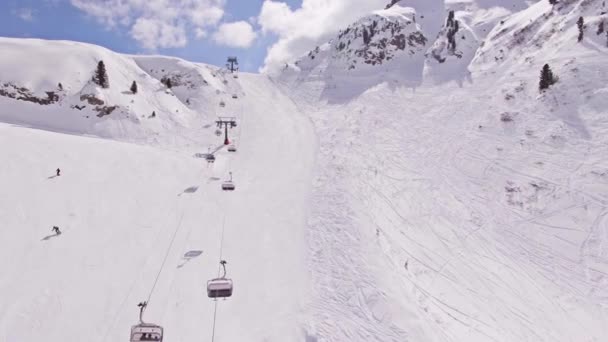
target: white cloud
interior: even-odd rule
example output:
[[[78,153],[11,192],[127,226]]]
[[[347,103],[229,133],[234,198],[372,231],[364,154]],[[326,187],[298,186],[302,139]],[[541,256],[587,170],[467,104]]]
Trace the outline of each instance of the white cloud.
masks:
[[[303,0],[301,7],[292,11],[286,3],[279,1],[265,0],[257,20],[263,33],[273,33],[278,35],[278,41],[269,48],[262,71],[272,72],[277,70],[286,62],[294,60],[319,45],[325,42],[341,29],[374,10],[382,9],[390,1],[386,0]]]
[[[218,24],[224,15],[224,7],[227,0],[70,0],[72,5],[98,20],[102,24],[110,29],[124,27],[128,29],[132,37],[144,48],[153,50],[159,48],[181,47],[187,45],[189,33],[197,38],[203,38],[206,27],[212,27]]]
[[[204,30],[200,28],[196,28],[194,33],[196,38],[198,39],[202,39],[206,37],[207,37],[208,34],[207,31]]]
[[[250,23],[243,21],[237,21],[239,22],[225,23],[221,24],[218,29],[213,35],[213,40],[219,44],[231,47],[246,48],[250,47],[258,35],[253,29]]]
[[[13,15],[15,15],[21,19],[25,21],[30,22],[34,20],[34,14],[32,9],[30,8],[21,8],[12,11]]]
[[[185,31],[183,27],[170,25],[160,20],[153,19],[139,18],[132,27],[131,32],[132,37],[138,41],[144,48],[153,50],[159,47],[163,47],[167,48],[174,47],[182,47],[187,44],[187,40]]]
[[[199,26],[205,26],[216,25],[220,21],[224,14],[224,10],[219,7],[215,7],[207,8],[201,5],[200,7],[196,8],[192,11],[190,16],[193,23]]]

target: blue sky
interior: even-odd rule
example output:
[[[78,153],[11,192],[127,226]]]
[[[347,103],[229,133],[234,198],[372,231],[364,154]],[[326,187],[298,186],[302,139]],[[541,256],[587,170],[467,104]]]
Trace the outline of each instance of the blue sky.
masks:
[[[278,37],[270,31],[263,35],[255,21],[252,26],[257,33],[257,37],[249,48],[232,48],[215,42],[210,36],[220,23],[247,21],[258,16],[264,0],[227,0],[222,4],[224,13],[219,23],[206,28],[209,36],[198,40],[191,31],[187,32],[188,43],[184,47],[149,49],[144,49],[138,41],[132,37],[130,26],[117,25],[111,28],[101,22],[98,17],[74,6],[73,3],[79,0],[2,0],[0,4],[0,36],[9,37],[24,37],[81,41],[103,46],[118,52],[135,54],[142,53],[156,53],[181,57],[188,60],[223,66],[227,55],[238,55],[242,71],[257,71],[263,64],[269,46],[275,43]],[[302,0],[281,0],[293,10],[301,6]],[[94,2],[103,3],[110,0],[80,0],[84,2]],[[209,0],[222,2],[224,0]]]

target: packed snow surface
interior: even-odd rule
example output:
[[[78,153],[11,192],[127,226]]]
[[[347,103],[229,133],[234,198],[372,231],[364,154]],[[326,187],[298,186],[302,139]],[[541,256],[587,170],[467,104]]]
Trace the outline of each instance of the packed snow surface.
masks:
[[[606,37],[595,34],[596,25],[607,15],[603,1],[563,1],[554,8],[545,1],[450,0],[430,2],[402,0],[389,9],[372,12],[274,77],[249,74],[233,75],[215,67],[163,56],[128,56],[80,43],[0,38],[0,97],[0,287],[0,342],[128,341],[130,326],[138,322],[138,301],[150,300],[143,320],[164,326],[166,341],[296,341],[487,342],[600,342],[608,335],[608,77]],[[228,277],[234,281],[234,296],[216,302],[206,297],[206,281],[218,276],[220,259],[227,260]],[[422,20],[421,13],[432,13],[438,6],[453,10],[460,25],[455,52],[446,51],[445,11]],[[237,120],[228,137],[238,151],[229,153],[214,123],[218,116]],[[560,80],[544,93],[538,91],[538,74],[547,62]],[[111,87],[101,89],[90,80],[99,59],[105,61]],[[402,49],[381,43],[391,39],[390,32],[425,37]],[[584,15],[589,26],[584,41],[577,43],[576,19]],[[237,189],[231,193],[220,189],[231,173]],[[366,48],[361,30],[379,29]],[[386,47],[395,60],[378,59]],[[128,90],[133,80],[140,86],[137,95]],[[215,164],[206,162],[207,153],[215,153]],[[63,234],[53,235],[51,227],[59,226]]]

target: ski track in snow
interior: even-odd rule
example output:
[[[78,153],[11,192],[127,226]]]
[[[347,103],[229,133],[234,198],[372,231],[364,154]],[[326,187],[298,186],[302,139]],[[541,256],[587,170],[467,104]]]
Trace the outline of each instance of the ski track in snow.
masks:
[[[2,172],[0,214],[4,228],[0,230],[2,273],[0,277],[0,341],[77,340],[84,336],[93,341],[127,340],[131,324],[137,323],[137,303],[147,298],[173,235],[174,241],[144,317],[146,321],[163,324],[167,341],[186,341],[211,337],[214,302],[206,297],[206,280],[216,277],[221,247],[228,264],[228,274],[235,282],[234,298],[218,302],[215,341],[249,340],[254,341],[303,340],[304,315],[310,286],[303,262],[306,258],[305,219],[314,146],[308,143],[314,136],[308,120],[264,76],[241,75],[240,80],[231,81],[230,87],[243,93],[239,100],[233,100],[225,109],[236,117],[239,125],[233,132],[239,151],[231,154],[222,147],[217,153],[217,162],[210,166],[202,159],[192,158],[194,151],[206,151],[205,140],[190,143],[185,151],[160,150],[104,140],[52,133],[2,124],[1,146],[7,160],[0,168]],[[220,191],[220,182],[227,177],[229,170],[233,172],[237,190],[229,193]],[[59,225],[63,233],[56,237],[49,235],[51,225]],[[57,178],[46,175],[59,165],[63,174]],[[212,129],[206,139],[218,145],[223,138],[211,137]],[[225,235],[222,247],[219,240],[223,229]]]
[[[435,93],[418,89],[413,96],[403,88],[398,96],[379,85],[357,100],[341,106],[310,108],[321,140],[320,163],[323,173],[316,175],[315,196],[311,225],[314,248],[314,268],[327,271],[316,280],[319,293],[320,330],[328,340],[391,340],[490,341],[539,340],[546,341],[594,340],[602,334],[601,322],[606,322],[606,252],[605,199],[599,192],[582,189],[571,183],[589,170],[588,152],[600,147],[578,142],[565,157],[553,152],[555,148],[530,140],[505,150],[503,146],[513,146],[511,133],[485,133],[500,127],[500,121],[480,130],[473,129],[469,120],[460,120],[450,111],[432,107],[434,103],[423,99]],[[475,101],[454,95],[445,101],[457,109],[474,112]],[[374,315],[374,309],[400,305],[400,316]],[[385,296],[396,280],[409,291],[399,295]],[[536,170],[534,164],[561,165],[555,172]],[[410,317],[426,317],[426,327]],[[513,196],[504,190],[509,186],[515,188]],[[332,317],[348,317],[347,324]],[[326,208],[344,208],[337,213]],[[406,107],[401,104],[410,97]]]
[[[600,342],[608,335],[608,190],[605,47],[592,33],[574,49],[574,20],[583,14],[595,25],[600,1],[560,2],[555,13],[546,1],[445,1],[462,23],[463,59],[448,54],[444,63],[430,61],[420,45],[412,58],[396,54],[389,64],[371,66],[354,54],[345,59],[327,43],[273,80],[265,75],[240,74],[238,79],[213,67],[160,56],[125,56],[85,44],[0,38],[7,53],[0,57],[3,77],[42,96],[61,78],[67,89],[61,104],[46,106],[0,98],[0,175],[0,342],[67,341],[127,341],[130,327],[137,322],[137,303],[151,296],[144,320],[164,325],[166,341],[210,340],[215,325],[215,341],[281,341],[510,342],[519,341]],[[410,1],[417,12],[397,6],[376,13],[386,19],[410,23],[409,16],[419,12],[420,30],[439,30],[441,16],[421,16],[442,2]],[[220,258],[228,260],[227,275],[235,281],[234,297],[214,302],[206,297],[206,281],[218,275]],[[229,135],[239,152],[229,153],[215,133],[215,116],[236,117],[238,125]],[[85,103],[79,96],[90,93],[119,108],[111,115],[100,119],[92,107],[76,111],[65,107]],[[537,92],[537,73],[547,56],[561,80],[543,95]],[[102,56],[107,63],[111,87],[101,90],[90,83],[90,65]],[[237,191],[222,192],[219,185],[232,171]],[[138,96],[122,90],[135,79],[140,87]],[[160,81],[171,76],[180,84],[168,90]],[[445,30],[441,31],[436,45],[438,53],[448,53],[442,47]],[[204,160],[208,150],[218,158],[213,165]],[[56,237],[49,230],[57,224],[63,233]],[[62,168],[62,176],[54,177],[55,167]],[[372,25],[367,16],[357,23]],[[390,37],[388,29],[375,39]],[[344,60],[359,64],[351,70]],[[44,55],[44,60],[24,58]]]

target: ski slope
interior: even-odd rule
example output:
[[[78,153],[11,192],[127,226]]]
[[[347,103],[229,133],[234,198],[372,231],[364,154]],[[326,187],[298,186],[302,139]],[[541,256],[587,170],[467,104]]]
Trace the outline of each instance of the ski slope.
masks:
[[[61,341],[127,341],[130,327],[138,321],[138,301],[151,300],[144,320],[163,325],[167,341],[274,341],[517,342],[600,342],[608,335],[608,95],[605,38],[592,32],[607,12],[601,0],[562,1],[554,7],[543,1],[508,0],[402,0],[387,10],[378,9],[337,34],[358,49],[364,47],[362,29],[377,29],[372,56],[395,52],[391,60],[373,59],[339,48],[340,38],[322,45],[274,77],[241,73],[237,78],[216,67],[160,56],[126,56],[86,44],[0,38],[0,47],[10,52],[0,56],[0,90],[24,88],[41,97],[61,80],[64,88],[57,103],[42,105],[0,96],[0,223],[0,342]],[[234,296],[226,301],[211,302],[205,292],[206,281],[219,275],[219,259],[226,259],[228,274],[235,282]],[[229,154],[215,130],[216,117],[235,117],[239,125],[229,135],[239,151]],[[456,53],[448,52],[443,5],[461,22]],[[396,32],[421,33],[430,40],[404,50],[386,43]],[[98,59],[105,59],[111,86],[103,90],[89,81]],[[538,71],[548,62],[560,80],[545,92],[538,92]],[[101,116],[82,96],[92,95],[117,109],[110,115]],[[576,20],[583,15],[588,26],[584,41],[577,42]],[[236,192],[222,192],[219,185],[233,173]],[[134,79],[140,85],[138,95],[125,91]],[[217,161],[209,166],[203,155],[214,151]],[[61,227],[63,235],[51,235],[52,225]],[[71,58],[63,61],[61,51],[69,51]],[[175,81],[172,88],[163,83],[168,77]],[[63,175],[53,176],[59,166]]]
[[[437,63],[428,58],[423,70],[415,61],[386,75],[360,78],[357,70],[347,71],[348,65],[336,66],[349,54],[324,45],[315,59],[306,56],[286,68],[277,81],[301,109],[311,116],[320,141],[309,226],[312,245],[313,282],[315,289],[313,312],[316,335],[328,341],[603,341],[608,334],[608,212],[606,192],[607,80],[605,36],[593,32],[606,9],[601,1],[563,2],[554,9],[544,0],[510,15],[490,1],[448,2],[464,23],[458,47],[471,48],[471,32],[484,43],[460,58]],[[544,94],[538,92],[538,71],[548,62],[561,80]],[[589,24],[583,42],[577,43],[576,19],[582,15]],[[370,15],[349,31],[362,30],[376,16]],[[425,77],[413,85],[407,68]],[[496,24],[489,32],[483,32],[485,16]],[[510,11],[524,2],[504,2]],[[402,0],[396,6],[416,3]]]
[[[237,152],[231,155],[223,148],[218,151],[216,164],[208,166],[205,160],[193,157],[198,152],[207,153],[207,145],[192,145],[177,151],[1,124],[0,144],[4,162],[0,165],[2,195],[0,199],[0,256],[2,272],[0,276],[0,341],[73,341],[85,338],[92,341],[128,340],[130,326],[138,322],[137,302],[147,299],[158,276],[144,320],[164,325],[167,341],[210,340],[216,315],[215,341],[234,341],[301,340],[301,315],[305,308],[310,280],[304,271],[306,208],[313,160],[314,136],[310,124],[294,107],[292,102],[280,94],[263,75],[241,75],[239,80],[244,95],[226,106],[238,117]],[[206,281],[217,276],[220,257],[228,260],[228,274],[235,282],[234,296],[225,301],[214,302],[206,296]],[[232,170],[237,190],[229,193],[220,191],[220,182],[226,179]],[[59,226],[64,234],[53,236],[50,230],[53,225]],[[53,177],[56,167],[62,168],[61,176]],[[213,136],[216,146],[224,140]],[[166,254],[166,263],[158,274]]]

